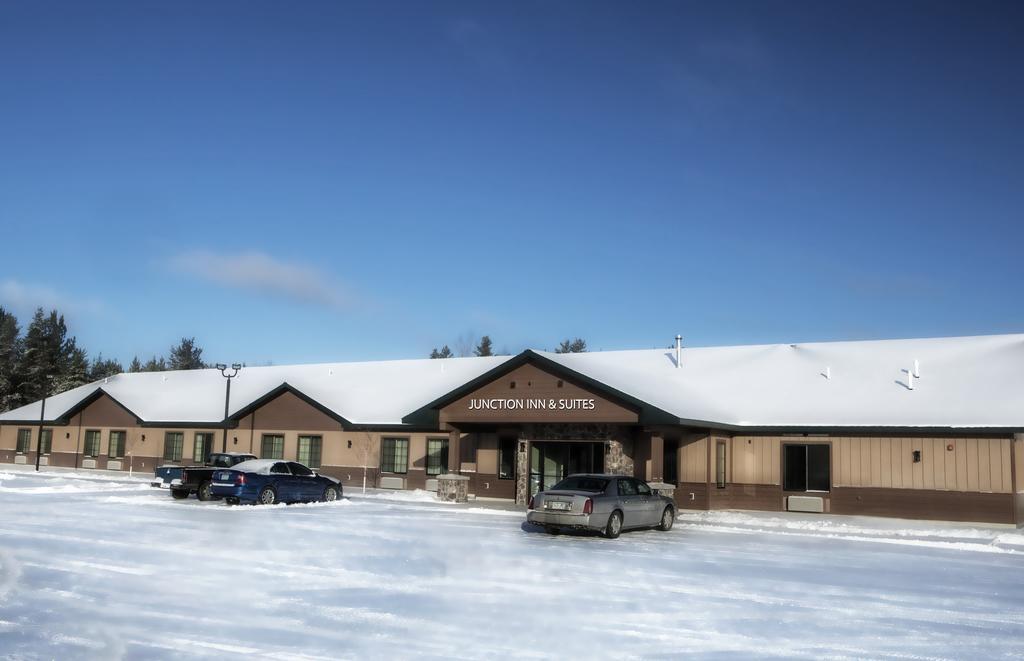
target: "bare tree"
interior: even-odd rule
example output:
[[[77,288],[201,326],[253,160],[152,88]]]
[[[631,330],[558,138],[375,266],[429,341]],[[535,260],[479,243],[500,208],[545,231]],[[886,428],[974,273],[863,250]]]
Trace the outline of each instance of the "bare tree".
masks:
[[[364,431],[354,442],[361,465],[363,470],[362,493],[365,495],[367,484],[369,464],[372,457],[374,448],[373,437],[369,431]]]
[[[455,342],[455,346],[456,354],[460,357],[467,357],[473,355],[473,351],[476,345],[475,333],[468,331],[459,335]]]

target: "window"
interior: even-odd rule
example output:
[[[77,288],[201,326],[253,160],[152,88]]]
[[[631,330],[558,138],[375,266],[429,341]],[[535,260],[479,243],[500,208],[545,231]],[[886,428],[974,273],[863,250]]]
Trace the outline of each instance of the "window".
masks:
[[[98,430],[87,430],[85,433],[83,453],[87,457],[98,457],[100,452],[101,432]]]
[[[516,478],[515,472],[517,448],[518,440],[514,438],[501,438],[499,441],[499,450],[498,475],[499,479],[512,480]]]
[[[273,465],[270,470],[270,474],[280,474],[289,475],[291,474],[287,464],[283,462],[281,462]]]
[[[449,455],[448,438],[427,438],[427,450],[426,473],[429,476],[438,475],[447,471]]]
[[[405,474],[408,468],[408,439],[404,438],[383,438],[381,442],[382,449],[381,462],[381,471],[385,472]]]
[[[645,483],[641,481],[637,480],[636,485],[637,493],[642,496],[649,496],[653,494],[649,486]]]
[[[618,494],[621,496],[633,496],[637,495],[636,483],[632,480],[627,478],[622,478],[618,480]]]
[[[41,454],[47,455],[51,454],[53,430],[51,429],[46,429],[42,431],[41,444]]]
[[[182,457],[184,436],[184,432],[165,432],[165,438],[163,459],[171,461],[181,461]]]
[[[261,458],[274,459],[282,459],[284,447],[284,435],[263,434],[262,443]]]
[[[308,468],[300,463],[288,462],[288,466],[292,474],[296,476],[308,477],[314,475],[313,471]]]
[[[823,444],[785,444],[784,449],[784,491],[830,491],[830,446]]]
[[[18,429],[16,452],[20,454],[24,454],[30,452],[31,440],[31,429]]]
[[[716,484],[717,488],[726,488],[726,443],[721,441],[716,443]]]
[[[196,432],[194,441],[193,459],[197,462],[207,463],[210,454],[213,448],[213,433],[207,432]]]
[[[322,443],[322,437],[318,435],[316,436],[298,436],[298,462],[312,468],[319,468],[321,465]]]
[[[109,433],[108,454],[109,458],[124,458],[126,441],[126,431],[110,431]]]

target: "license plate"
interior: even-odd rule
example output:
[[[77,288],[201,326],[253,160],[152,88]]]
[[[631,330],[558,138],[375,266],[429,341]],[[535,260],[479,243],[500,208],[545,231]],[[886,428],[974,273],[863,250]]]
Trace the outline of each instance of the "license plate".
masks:
[[[571,508],[571,504],[569,502],[561,501],[551,501],[546,504],[547,509],[567,511]]]

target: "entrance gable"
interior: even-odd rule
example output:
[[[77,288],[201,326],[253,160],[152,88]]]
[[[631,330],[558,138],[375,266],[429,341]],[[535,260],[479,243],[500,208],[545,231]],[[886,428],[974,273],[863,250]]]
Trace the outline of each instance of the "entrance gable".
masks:
[[[635,407],[598,393],[579,384],[565,376],[554,373],[528,362],[497,376],[439,409],[439,424],[452,423],[638,423],[639,413]]]
[[[281,389],[271,397],[233,416],[238,422],[239,427],[249,427],[253,422],[248,416],[255,416],[255,426],[262,429],[272,429],[314,431],[337,431],[341,429],[341,423],[305,399],[296,394],[291,388]]]
[[[140,423],[137,416],[126,408],[119,402],[102,390],[97,390],[94,396],[82,403],[78,409],[69,411],[64,417],[69,419],[75,416],[82,415],[79,419],[81,425],[95,427],[120,428],[134,427]]]

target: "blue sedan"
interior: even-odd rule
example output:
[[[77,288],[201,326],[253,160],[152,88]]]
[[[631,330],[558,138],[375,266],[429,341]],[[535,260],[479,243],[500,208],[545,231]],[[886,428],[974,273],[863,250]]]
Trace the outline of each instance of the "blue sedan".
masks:
[[[337,500],[342,494],[342,486],[338,480],[317,473],[300,463],[269,459],[255,459],[242,462],[229,469],[218,470],[214,473],[211,487],[212,495],[222,497],[230,504],[247,503],[268,505],[278,503],[322,501],[329,502]]]

